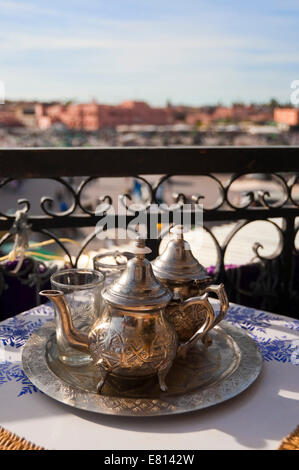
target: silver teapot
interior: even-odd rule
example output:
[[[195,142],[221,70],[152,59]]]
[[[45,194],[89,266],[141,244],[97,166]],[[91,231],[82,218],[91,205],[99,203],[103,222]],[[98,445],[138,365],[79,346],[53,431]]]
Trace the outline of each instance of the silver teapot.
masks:
[[[190,345],[194,343],[192,339],[204,321],[206,314],[202,305],[196,304],[185,310],[182,306],[188,297],[212,293],[216,294],[220,302],[220,311],[210,326],[209,330],[215,327],[226,315],[229,305],[227,295],[223,284],[215,285],[211,284],[212,279],[208,274],[206,270],[197,260],[193,255],[189,244],[184,238],[183,234],[185,229],[183,225],[176,225],[170,231],[174,234],[174,238],[170,240],[162,254],[155,259],[152,263],[153,270],[156,277],[167,287],[172,291],[172,301],[166,306],[166,312],[168,319],[174,326],[178,335],[179,341],[184,342],[189,342]],[[200,337],[203,343],[208,346],[212,343],[211,339],[206,333]]]
[[[78,331],[73,327],[71,312],[62,292],[58,290],[47,290],[39,293],[52,300],[57,307],[64,333],[71,346],[90,354],[94,362],[98,366],[101,378],[97,385],[98,393],[102,389],[108,374],[123,378],[139,378],[151,376],[157,374],[161,391],[167,391],[165,380],[168,372],[171,367],[177,352],[183,354],[188,346],[188,342],[178,345],[178,338],[173,324],[168,321],[165,310],[172,297],[170,290],[155,278],[151,264],[144,256],[152,251],[146,246],[143,239],[138,238],[134,250],[135,257],[128,261],[126,269],[122,274],[111,286],[106,288],[102,294],[105,301],[105,308],[103,314],[95,322],[88,335]],[[206,294],[203,296],[191,298],[181,303],[181,310],[187,309],[192,305],[200,305],[206,313],[203,323],[196,333],[198,339],[205,334],[213,323],[215,316]]]

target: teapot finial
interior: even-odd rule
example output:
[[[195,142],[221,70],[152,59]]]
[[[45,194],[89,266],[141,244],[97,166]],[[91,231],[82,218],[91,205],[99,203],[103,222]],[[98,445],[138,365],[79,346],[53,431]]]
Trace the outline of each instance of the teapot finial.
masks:
[[[184,235],[182,235],[188,231],[186,227],[183,225],[174,225],[170,230],[170,232],[174,234],[176,239],[184,240]]]
[[[145,239],[143,238],[139,235],[136,238],[136,246],[140,248],[144,248],[145,246]]]
[[[135,246],[133,247],[132,252],[133,253],[138,256],[139,255],[144,255],[142,257],[143,259],[145,255],[150,253],[153,251],[148,247],[147,247],[145,243],[145,239],[139,235],[136,238]]]

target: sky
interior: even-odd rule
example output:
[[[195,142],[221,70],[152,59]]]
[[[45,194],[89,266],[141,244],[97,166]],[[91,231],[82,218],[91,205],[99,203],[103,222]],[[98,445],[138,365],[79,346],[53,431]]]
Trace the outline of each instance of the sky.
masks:
[[[155,106],[164,106],[167,101],[177,104],[196,105],[237,102],[265,102],[273,97],[284,102],[290,101],[291,81],[299,79],[299,0],[252,0],[244,2],[239,0],[77,0],[52,0],[48,2],[38,0],[0,0],[0,82],[5,84],[6,99],[73,100],[84,102],[93,99],[103,103],[118,103],[127,99],[144,100]]]

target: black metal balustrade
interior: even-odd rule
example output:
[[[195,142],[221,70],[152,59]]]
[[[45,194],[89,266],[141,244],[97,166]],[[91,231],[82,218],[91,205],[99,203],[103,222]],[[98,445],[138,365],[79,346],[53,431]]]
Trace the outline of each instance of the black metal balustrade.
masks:
[[[98,178],[117,177],[136,177],[147,188],[149,195],[148,203],[157,203],[159,187],[175,175],[205,175],[217,187],[218,197],[213,207],[204,208],[204,228],[211,237],[217,252],[217,261],[214,273],[215,282],[224,281],[231,300],[297,317],[299,310],[299,284],[296,277],[299,267],[297,260],[298,251],[295,246],[295,240],[299,227],[295,218],[299,216],[299,200],[295,194],[299,184],[299,147],[241,147],[135,148],[98,148],[0,149],[0,193],[13,180],[33,178],[47,178],[61,184],[68,192],[72,202],[64,212],[53,211],[51,198],[45,196],[40,200],[41,215],[32,214],[30,201],[26,198],[18,201],[26,217],[26,222],[32,231],[54,239],[67,256],[71,266],[75,266],[83,252],[96,236],[94,232],[86,238],[74,259],[67,248],[51,230],[64,228],[95,227],[104,214],[98,215],[82,201],[82,195],[86,186]],[[253,265],[232,270],[225,267],[224,260],[227,249],[237,233],[249,223],[257,220],[272,224],[279,236],[279,244],[272,256],[263,256],[263,248],[259,242],[259,233],[256,234],[256,243],[251,247],[259,261]],[[236,204],[230,196],[233,185],[245,175],[258,173],[266,175],[278,186],[279,196],[274,199],[268,190],[249,191],[240,203]],[[0,231],[5,232],[0,242],[0,247],[16,235],[16,215],[3,211],[0,215]],[[211,223],[235,222],[230,235],[221,245],[211,230]],[[30,282],[38,289],[47,276],[46,272],[36,271]],[[160,240],[147,240],[153,250],[152,257],[156,257]],[[192,200],[204,201],[203,189],[199,186]],[[84,177],[77,188],[68,181],[69,177]],[[0,296],[5,290],[3,267],[0,273]],[[146,175],[160,175],[155,185],[149,182]],[[176,200],[179,204],[187,201],[186,194],[177,194]],[[102,201],[111,202],[110,194],[103,194]],[[132,212],[127,218],[127,223],[133,220],[137,214]],[[221,174],[230,176],[226,182],[221,178]],[[275,219],[283,219],[282,229]],[[22,269],[18,277],[24,276]],[[193,211],[192,222],[196,219]],[[128,195],[123,200],[129,202]]]

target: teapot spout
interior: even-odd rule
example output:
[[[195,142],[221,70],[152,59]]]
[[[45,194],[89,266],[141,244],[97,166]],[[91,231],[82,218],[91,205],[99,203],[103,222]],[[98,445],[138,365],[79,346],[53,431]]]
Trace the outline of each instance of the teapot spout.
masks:
[[[38,294],[45,296],[55,304],[57,308],[59,314],[61,318],[62,329],[70,345],[74,348],[89,354],[88,340],[88,336],[78,330],[74,327],[72,319],[70,310],[68,304],[65,299],[63,292],[56,290],[43,290]]]

